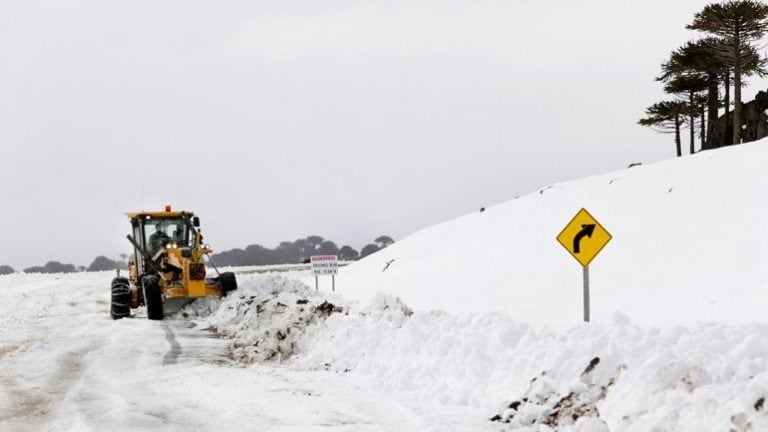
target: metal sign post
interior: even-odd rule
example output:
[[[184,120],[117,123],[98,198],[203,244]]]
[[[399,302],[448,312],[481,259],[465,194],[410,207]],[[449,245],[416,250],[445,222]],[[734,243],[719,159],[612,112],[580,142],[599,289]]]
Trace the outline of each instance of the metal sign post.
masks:
[[[583,299],[584,319],[585,323],[590,321],[590,304],[589,281],[589,266],[583,266]]]
[[[315,275],[316,289],[316,291],[319,291],[319,276],[317,275]]]
[[[571,220],[557,237],[557,241],[583,266],[583,305],[584,321],[589,323],[590,319],[589,264],[612,238],[611,234],[583,207]]]

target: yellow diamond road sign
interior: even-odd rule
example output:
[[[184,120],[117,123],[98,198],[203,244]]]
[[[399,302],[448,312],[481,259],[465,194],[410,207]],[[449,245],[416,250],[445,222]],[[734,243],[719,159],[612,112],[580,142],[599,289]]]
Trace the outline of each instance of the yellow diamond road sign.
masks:
[[[612,238],[611,234],[600,225],[597,221],[587,210],[582,208],[566,226],[563,230],[557,237],[557,241],[578,261],[585,267],[592,261]]]

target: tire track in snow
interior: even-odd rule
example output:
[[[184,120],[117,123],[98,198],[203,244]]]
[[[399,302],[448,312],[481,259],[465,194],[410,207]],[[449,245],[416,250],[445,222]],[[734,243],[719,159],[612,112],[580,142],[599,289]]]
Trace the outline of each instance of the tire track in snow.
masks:
[[[92,342],[86,346],[66,351],[56,359],[57,368],[51,373],[42,375],[39,379],[25,379],[23,375],[11,373],[12,369],[0,371],[0,382],[4,391],[10,398],[10,404],[0,414],[0,430],[29,430],[36,430],[40,424],[51,420],[47,418],[54,412],[58,404],[71,390],[78,382],[85,372],[85,368],[82,359],[89,353],[99,348],[101,344]],[[28,424],[30,429],[15,429],[14,424]]]
[[[163,366],[175,365],[181,362],[195,362],[211,364],[218,364],[233,363],[232,355],[229,341],[211,332],[196,328],[196,324],[186,321],[162,321],[162,328],[165,334],[165,338],[171,348],[163,357],[162,362]]]
[[[171,348],[168,352],[164,355],[162,365],[168,365],[177,364],[180,356],[182,352],[182,348],[177,340],[175,335],[169,324],[166,322],[162,322],[162,327],[164,331],[166,340],[169,344]]]

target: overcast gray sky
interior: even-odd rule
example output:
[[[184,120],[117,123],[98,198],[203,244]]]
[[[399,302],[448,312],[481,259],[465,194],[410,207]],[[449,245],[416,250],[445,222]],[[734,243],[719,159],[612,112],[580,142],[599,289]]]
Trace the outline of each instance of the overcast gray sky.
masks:
[[[672,138],[635,125],[646,106],[664,97],[654,77],[671,50],[696,35],[683,29],[706,1],[598,0],[583,2],[540,0],[494,1],[214,1],[4,0],[0,5],[0,180],[3,209],[0,230],[0,263],[22,268],[55,259],[85,266],[100,253],[113,257],[129,250],[126,211],[161,208],[165,203],[199,213],[207,240],[219,250],[259,243],[272,248],[278,242],[315,234],[358,248],[382,233],[399,239],[421,228],[459,216],[556,182],[674,156]],[[753,81],[744,98],[750,98],[766,83]]]

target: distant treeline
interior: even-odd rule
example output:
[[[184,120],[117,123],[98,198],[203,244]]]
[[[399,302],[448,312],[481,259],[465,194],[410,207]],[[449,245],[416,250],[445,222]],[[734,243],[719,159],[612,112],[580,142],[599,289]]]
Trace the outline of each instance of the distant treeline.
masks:
[[[34,266],[23,269],[23,273],[70,273],[88,271],[99,271],[114,270],[118,268],[127,269],[127,265],[124,261],[128,254],[121,254],[122,260],[112,260],[104,256],[99,256],[88,266],[76,266],[73,264],[65,264],[58,261],[50,261],[42,266]],[[11,266],[5,265],[0,265],[0,275],[3,275],[15,273],[15,271]]]
[[[217,265],[226,266],[291,264],[308,262],[311,255],[338,255],[341,261],[354,261],[374,253],[394,243],[390,236],[384,235],[377,237],[374,242],[366,245],[359,252],[347,244],[339,248],[336,243],[315,235],[293,241],[281,242],[276,248],[272,249],[256,244],[248,246],[244,249],[233,249],[214,254],[212,258]],[[127,254],[121,254],[122,260],[113,260],[103,256],[97,256],[89,266],[77,266],[56,261],[50,261],[42,266],[34,266],[23,269],[23,273],[69,273],[87,271],[106,271],[119,269],[127,269]],[[0,275],[16,273],[14,269],[7,265],[0,265]]]
[[[35,266],[27,268],[23,270],[26,273],[70,273],[75,272],[78,270],[76,266],[72,264],[64,264],[60,262],[56,261],[50,261],[43,266]]]
[[[341,261],[354,261],[367,256],[391,245],[394,241],[390,236],[384,235],[377,237],[374,242],[364,246],[359,252],[347,244],[340,247],[334,242],[317,235],[311,235],[294,241],[283,241],[276,247],[272,249],[256,244],[250,245],[243,249],[238,248],[214,254],[212,258],[216,265],[223,266],[266,265],[304,263],[309,261],[311,255],[337,255]]]

